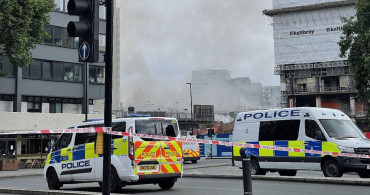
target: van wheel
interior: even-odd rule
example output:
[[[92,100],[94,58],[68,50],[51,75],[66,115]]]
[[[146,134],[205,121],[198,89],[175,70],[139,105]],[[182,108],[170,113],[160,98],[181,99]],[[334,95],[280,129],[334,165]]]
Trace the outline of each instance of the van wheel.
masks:
[[[195,164],[196,162],[197,164],[197,160],[192,160],[191,162]]]
[[[332,160],[328,160],[324,162],[322,166],[322,170],[325,177],[341,177],[343,174],[342,170],[341,170],[336,162],[337,161]]]
[[[48,170],[47,174],[47,178],[48,188],[51,190],[59,190],[61,186],[61,184],[58,178],[56,171],[52,168]]]
[[[122,187],[122,183],[114,167],[111,167],[111,171],[110,180],[111,178],[110,192],[117,192],[121,191]]]
[[[295,170],[282,170],[278,171],[280,176],[296,176],[297,171]]]
[[[258,161],[255,159],[251,159],[251,175],[266,175],[266,171],[260,168]]]
[[[359,177],[362,178],[370,178],[370,171],[362,171],[358,172]]]
[[[160,181],[162,182],[158,182],[159,187],[164,190],[166,190],[170,189],[174,186],[175,182],[171,181]]]

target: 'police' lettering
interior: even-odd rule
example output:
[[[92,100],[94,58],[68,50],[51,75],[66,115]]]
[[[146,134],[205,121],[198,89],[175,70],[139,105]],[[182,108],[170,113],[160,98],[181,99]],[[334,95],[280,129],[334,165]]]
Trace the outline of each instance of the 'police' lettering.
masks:
[[[280,111],[274,111],[273,113],[265,112],[258,112],[253,114],[247,113],[249,114],[244,114],[244,120],[247,120],[249,118],[259,119],[264,118],[268,118],[285,117],[291,116],[295,117],[300,116],[300,110],[292,110],[290,111],[286,110],[282,110]]]
[[[62,169],[70,169],[74,168],[89,167],[90,165],[90,161],[88,160],[83,161],[73,162],[62,164]]]

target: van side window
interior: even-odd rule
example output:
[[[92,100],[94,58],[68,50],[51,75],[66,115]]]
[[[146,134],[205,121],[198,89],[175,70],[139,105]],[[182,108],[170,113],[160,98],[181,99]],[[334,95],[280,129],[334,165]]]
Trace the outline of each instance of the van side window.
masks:
[[[112,131],[125,132],[126,130],[126,122],[116,122],[112,123]],[[122,136],[118,135],[112,135],[112,139],[122,138]]]
[[[58,149],[60,149],[68,147],[71,142],[72,136],[72,134],[62,134],[60,138],[58,140],[58,144],[57,142]]]
[[[316,139],[316,131],[320,131],[321,133],[321,129],[320,128],[316,122],[317,121],[311,120],[305,120],[305,132],[306,136],[311,138]]]
[[[266,141],[285,140],[297,140],[299,132],[299,130],[300,120],[282,120],[280,121],[265,121],[260,123],[259,134],[259,141]]]
[[[75,145],[78,145],[82,144],[91,143],[96,141],[96,133],[77,133],[75,139]]]

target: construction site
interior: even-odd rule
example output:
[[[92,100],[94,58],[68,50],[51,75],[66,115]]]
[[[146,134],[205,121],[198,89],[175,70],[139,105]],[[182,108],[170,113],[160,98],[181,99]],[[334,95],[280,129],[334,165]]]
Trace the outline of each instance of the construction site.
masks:
[[[263,13],[270,18],[273,29],[275,60],[275,75],[280,75],[281,89],[281,101],[282,107],[303,107],[301,106],[333,108],[341,110],[355,120],[358,126],[365,131],[369,131],[368,126],[364,124],[367,105],[357,101],[356,96],[357,92],[354,87],[353,76],[346,58],[339,58],[340,51],[338,43],[342,34],[342,17],[348,18],[355,15],[355,0],[303,0],[299,1],[287,0],[273,0],[273,10],[264,10]]]

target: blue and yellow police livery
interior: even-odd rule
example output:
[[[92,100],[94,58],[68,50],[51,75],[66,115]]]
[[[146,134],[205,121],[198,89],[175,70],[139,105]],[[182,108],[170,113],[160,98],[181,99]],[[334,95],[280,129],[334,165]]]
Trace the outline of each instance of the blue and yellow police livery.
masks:
[[[291,176],[296,175],[297,170],[322,170],[325,177],[341,177],[344,172],[357,172],[360,177],[370,178],[370,160],[366,159],[345,157],[334,155],[340,153],[352,153],[370,155],[370,141],[365,137],[360,129],[353,123],[349,117],[339,110],[323,108],[299,107],[301,108],[292,108],[256,111],[239,113],[236,118],[233,133],[233,141],[235,142],[256,144],[268,146],[275,146],[329,152],[331,155],[304,153],[299,150],[291,151],[281,151],[269,149],[254,148],[246,149],[246,155],[251,157],[252,174],[263,175],[268,171],[278,171],[280,175]],[[233,147],[233,161],[236,166],[241,166],[241,157],[239,153],[241,147]]]
[[[181,142],[175,141],[161,141],[149,139],[144,139],[134,136],[126,136],[112,135],[111,156],[111,192],[119,191],[124,185],[132,185],[152,183],[157,184],[163,189],[167,189],[172,188],[177,179],[182,176],[183,171],[182,162],[182,147]],[[48,155],[45,163],[44,174],[50,189],[58,190],[66,183],[97,182],[101,184],[103,177],[103,156],[102,133],[73,133],[71,134],[62,134],[53,146],[51,151]],[[130,118],[114,119],[112,122],[112,130],[115,131],[167,136],[177,137],[181,136],[178,126],[177,120],[173,118],[143,117],[139,118]],[[74,125],[70,128],[101,127],[104,125],[103,120],[88,122]]]

